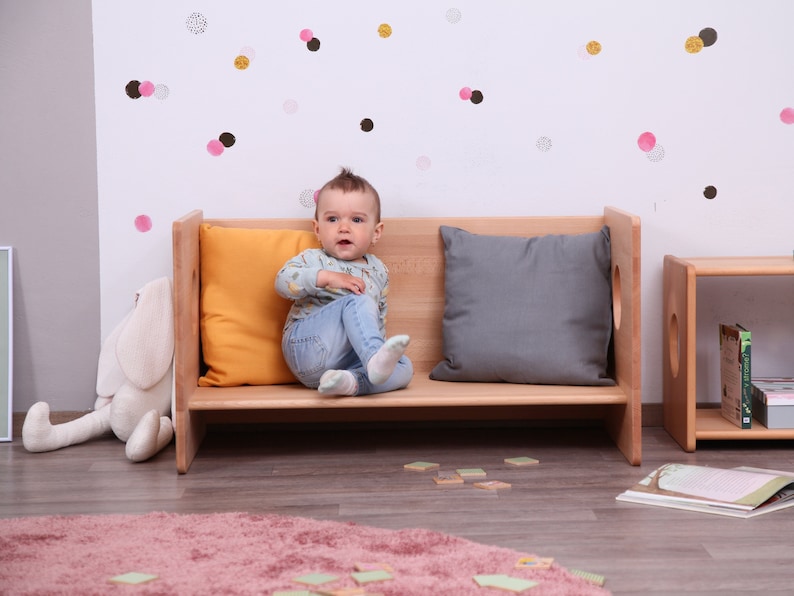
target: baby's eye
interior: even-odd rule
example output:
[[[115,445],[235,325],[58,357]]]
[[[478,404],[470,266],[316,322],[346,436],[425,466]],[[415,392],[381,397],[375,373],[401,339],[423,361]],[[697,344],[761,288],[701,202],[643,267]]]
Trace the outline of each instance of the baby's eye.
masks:
[[[332,223],[337,221],[338,218],[335,216],[329,216],[327,219],[327,221]]]
[[[353,220],[354,223],[363,223],[364,219],[361,217],[354,217]]]

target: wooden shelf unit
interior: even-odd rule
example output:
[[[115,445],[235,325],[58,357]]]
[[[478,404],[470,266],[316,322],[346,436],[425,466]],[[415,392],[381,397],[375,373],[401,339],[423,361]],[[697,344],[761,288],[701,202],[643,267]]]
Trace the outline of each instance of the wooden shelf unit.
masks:
[[[664,427],[686,452],[695,452],[697,440],[778,439],[794,439],[794,429],[768,429],[754,418],[751,429],[741,429],[722,417],[719,408],[698,408],[696,390],[696,286],[698,277],[763,276],[794,276],[794,256],[748,257],[716,257],[682,258],[667,254],[664,258],[663,279],[663,380]]]

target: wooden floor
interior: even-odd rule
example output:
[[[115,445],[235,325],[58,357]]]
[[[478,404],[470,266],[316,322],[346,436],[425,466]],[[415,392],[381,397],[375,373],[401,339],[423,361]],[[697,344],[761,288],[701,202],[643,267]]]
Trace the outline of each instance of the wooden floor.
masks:
[[[630,467],[600,429],[479,428],[369,427],[325,428],[257,427],[256,432],[212,430],[187,476],[175,473],[173,445],[149,462],[136,465],[125,460],[123,444],[112,436],[47,454],[26,453],[20,440],[0,445],[0,517],[113,513],[250,511],[346,521],[386,528],[422,527],[461,536],[475,541],[553,557],[565,567],[587,570],[607,577],[606,587],[616,594],[785,594],[794,592],[794,508],[747,520],[615,502],[615,496],[660,464],[672,462],[694,463],[728,467],[748,465],[794,471],[794,442],[701,442],[695,454],[684,454],[661,428],[644,428],[644,464],[640,467]],[[440,462],[444,471],[462,467],[483,467],[491,478],[513,483],[511,489],[498,492],[475,489],[471,485],[436,487],[429,473],[404,471],[403,464],[418,460]],[[528,455],[542,460],[539,466],[513,469],[502,463],[505,457]]]

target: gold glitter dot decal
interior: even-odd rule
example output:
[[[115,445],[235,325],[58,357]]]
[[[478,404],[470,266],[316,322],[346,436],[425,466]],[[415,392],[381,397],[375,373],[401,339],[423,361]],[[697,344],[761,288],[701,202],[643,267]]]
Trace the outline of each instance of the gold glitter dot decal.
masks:
[[[381,38],[387,38],[391,36],[392,32],[392,27],[388,24],[383,23],[378,28],[378,33]]]
[[[597,41],[591,41],[586,44],[586,50],[589,55],[594,56],[598,55],[602,49],[602,44]]]
[[[684,46],[686,51],[691,54],[695,54],[700,52],[704,48],[704,43],[702,39],[698,36],[690,36],[686,41]]]
[[[234,66],[239,70],[245,70],[250,66],[250,61],[248,57],[239,55],[234,59]]]

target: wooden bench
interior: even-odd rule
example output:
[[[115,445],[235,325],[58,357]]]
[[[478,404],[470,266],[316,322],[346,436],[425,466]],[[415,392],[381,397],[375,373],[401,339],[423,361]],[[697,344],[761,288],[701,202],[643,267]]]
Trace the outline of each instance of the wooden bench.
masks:
[[[390,269],[389,333],[406,333],[412,337],[408,352],[415,369],[414,379],[405,390],[361,397],[327,398],[298,384],[230,387],[198,387],[202,361],[199,325],[200,271],[199,228],[202,223],[226,227],[312,230],[310,219],[204,219],[202,210],[193,211],[173,223],[173,251],[175,318],[175,423],[177,472],[187,473],[205,435],[207,423],[276,422],[518,420],[600,420],[626,459],[633,465],[641,464],[641,431],[640,218],[610,206],[599,216],[555,216],[478,218],[398,218],[385,220],[385,232],[375,251]],[[611,238],[614,329],[610,366],[615,386],[571,386],[443,382],[428,379],[429,372],[442,358],[442,322],[444,307],[444,257],[439,225],[455,226],[477,234],[525,236],[597,232],[605,224],[609,226]]]

